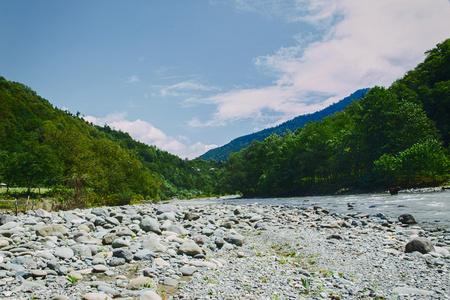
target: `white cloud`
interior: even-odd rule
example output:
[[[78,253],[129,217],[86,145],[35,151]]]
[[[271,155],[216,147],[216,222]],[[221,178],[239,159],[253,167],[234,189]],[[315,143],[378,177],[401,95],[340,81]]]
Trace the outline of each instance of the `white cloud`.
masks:
[[[197,118],[192,119],[189,124],[194,127],[211,126],[223,126],[240,119],[252,119],[256,120],[275,114],[279,116],[278,123],[298,115],[312,112],[321,109],[361,88],[377,85],[387,86],[413,68],[424,59],[424,52],[450,36],[450,6],[448,0],[295,0],[288,1],[284,0],[235,0],[237,7],[242,10],[257,12],[269,17],[280,18],[288,22],[308,22],[314,25],[326,24],[330,25],[321,38],[313,42],[307,39],[297,38],[296,45],[280,48],[276,53],[255,58],[255,65],[275,76],[276,80],[272,86],[249,89],[239,89],[201,99],[204,103],[217,105],[217,110],[207,121],[202,122]]]
[[[128,78],[127,82],[130,83],[135,83],[140,81],[141,80],[137,77],[139,76],[133,75],[132,76]]]
[[[179,156],[179,157],[192,159],[197,157],[209,150],[218,146],[214,145],[206,145],[202,143],[189,144],[189,141],[184,137],[175,138],[167,135],[164,132],[145,121],[138,119],[134,121],[130,121],[126,119],[126,113],[114,113],[101,118],[90,116],[85,117],[85,120],[101,126],[107,124],[114,129],[129,133],[134,139],[149,145],[154,145],[161,149]]]
[[[198,91],[202,92],[203,91],[210,91],[219,90],[219,88],[212,86],[208,86],[201,83],[195,80],[187,80],[174,84],[170,85],[158,86],[152,86],[159,90],[157,95],[163,97],[172,96],[176,97],[182,95],[187,94],[187,92]]]

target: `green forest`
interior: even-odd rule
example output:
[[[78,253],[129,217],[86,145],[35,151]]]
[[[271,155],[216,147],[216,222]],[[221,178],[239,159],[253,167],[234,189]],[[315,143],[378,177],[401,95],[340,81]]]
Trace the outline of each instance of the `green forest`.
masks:
[[[12,187],[26,187],[29,193],[33,187],[44,187],[48,189],[48,196],[56,197],[64,201],[71,201],[81,205],[112,205],[129,203],[135,200],[149,199],[160,200],[176,197],[184,198],[213,196],[221,167],[219,163],[196,160],[188,161],[158,149],[154,146],[149,146],[134,140],[126,133],[112,129],[106,125],[101,127],[88,123],[80,117],[80,113],[73,115],[69,112],[55,108],[46,100],[42,98],[26,85],[8,81],[0,76],[0,182],[7,184],[8,189]]]
[[[25,187],[28,194],[36,187],[47,189],[45,196],[72,203],[76,206],[121,205],[143,200],[161,200],[177,198],[206,197],[229,194],[241,194],[246,197],[263,196],[290,196],[328,194],[346,191],[370,191],[397,186],[405,188],[443,184],[449,180],[450,166],[449,152],[450,132],[450,38],[427,52],[425,61],[388,87],[372,87],[360,100],[355,100],[341,111],[282,134],[272,134],[262,141],[254,140],[247,148],[229,155],[226,161],[206,161],[202,159],[185,160],[155,147],[133,140],[129,134],[104,126],[97,126],[72,113],[54,107],[29,87],[21,83],[11,82],[0,76],[0,181],[9,187],[5,197],[12,196],[12,187]]]
[[[360,100],[355,101],[344,110],[317,122],[311,122],[293,132],[287,132],[282,136],[272,135],[261,142],[255,141],[245,149],[228,157],[220,187],[225,192],[240,191],[245,197],[264,196],[290,196],[335,193],[341,191],[369,191],[399,186],[404,188],[411,187],[438,185],[448,180],[450,169],[448,148],[450,140],[450,38],[428,52],[425,61],[388,87],[374,87]]]

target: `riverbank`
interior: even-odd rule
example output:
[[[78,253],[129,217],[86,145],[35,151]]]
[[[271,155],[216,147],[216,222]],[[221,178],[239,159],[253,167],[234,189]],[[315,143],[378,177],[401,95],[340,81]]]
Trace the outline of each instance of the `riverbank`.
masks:
[[[40,210],[17,216],[5,215],[1,216],[0,237],[0,297],[8,299],[157,299],[255,299],[359,299],[363,298],[394,299],[449,299],[450,232],[446,230],[425,230],[415,225],[403,224],[382,214],[372,215],[353,212],[335,214],[319,206],[300,207],[256,204],[238,205],[225,202],[220,204],[197,203],[155,204],[100,208],[53,213]],[[430,252],[423,254],[419,252],[405,253],[405,244],[418,237],[426,238],[433,246]]]

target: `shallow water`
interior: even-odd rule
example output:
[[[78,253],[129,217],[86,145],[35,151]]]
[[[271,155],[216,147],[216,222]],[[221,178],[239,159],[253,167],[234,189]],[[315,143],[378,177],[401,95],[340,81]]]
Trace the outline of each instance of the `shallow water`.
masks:
[[[381,213],[392,218],[396,218],[400,215],[406,213],[412,214],[420,226],[427,227],[433,227],[450,228],[450,190],[435,192],[401,192],[397,195],[392,196],[388,193],[344,195],[304,197],[284,198],[262,198],[240,199],[226,199],[206,200],[206,202],[217,203],[221,203],[226,202],[240,204],[251,204],[256,202],[260,204],[269,205],[278,205],[307,206],[318,205],[328,208],[330,211],[343,214],[348,213],[365,213],[374,214]],[[205,202],[205,200],[194,200],[194,202]],[[354,206],[351,210],[348,205],[349,203]]]

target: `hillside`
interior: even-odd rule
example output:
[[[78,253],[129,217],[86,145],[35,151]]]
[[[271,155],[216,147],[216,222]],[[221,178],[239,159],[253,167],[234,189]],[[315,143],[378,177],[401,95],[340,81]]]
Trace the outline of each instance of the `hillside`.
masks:
[[[324,109],[311,114],[302,115],[283,123],[275,127],[268,128],[260,131],[234,139],[226,145],[212,149],[199,157],[208,161],[212,159],[216,161],[222,161],[226,160],[229,154],[232,153],[238,152],[247,147],[254,141],[259,141],[261,142],[266,138],[273,134],[281,135],[288,131],[294,132],[297,128],[305,126],[308,122],[316,122],[339,111],[341,111],[354,100],[360,99],[369,89],[360,89],[349,96],[329,106]]]
[[[351,191],[370,191],[398,186],[405,188],[439,185],[447,182],[450,178],[449,137],[450,133],[450,38],[428,52],[425,61],[388,87],[372,87],[365,96],[349,105],[345,109],[319,121],[309,123],[293,132],[281,136],[273,134],[261,142],[253,141],[250,146],[239,152],[230,154],[219,187],[228,192],[240,191],[245,197],[267,197],[294,196],[336,193]]]
[[[127,203],[133,199],[168,199],[174,197],[210,196],[214,191],[220,166],[200,160],[186,161],[174,155],[134,140],[126,133],[114,130],[107,126],[101,127],[88,123],[80,117],[54,107],[29,87],[23,84],[9,81],[0,76],[0,182],[7,183],[9,187],[17,186],[30,188],[37,187],[50,187],[58,197],[87,203],[110,204]]]

